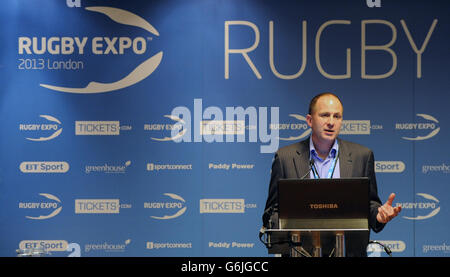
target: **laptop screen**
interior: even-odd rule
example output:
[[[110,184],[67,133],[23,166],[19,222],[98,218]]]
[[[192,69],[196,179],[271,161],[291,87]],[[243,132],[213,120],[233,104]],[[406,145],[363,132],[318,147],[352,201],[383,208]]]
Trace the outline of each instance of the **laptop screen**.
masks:
[[[305,229],[367,229],[368,224],[369,204],[369,181],[367,177],[360,178],[324,179],[282,179],[278,181],[279,212],[280,228],[285,229],[296,228]]]

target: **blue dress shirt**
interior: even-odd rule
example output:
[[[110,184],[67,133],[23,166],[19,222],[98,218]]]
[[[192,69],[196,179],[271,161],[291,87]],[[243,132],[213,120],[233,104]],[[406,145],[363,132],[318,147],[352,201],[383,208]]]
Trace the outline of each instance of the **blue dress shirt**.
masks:
[[[329,171],[334,159],[335,159],[338,152],[339,146],[336,138],[331,150],[328,155],[325,159],[319,157],[312,141],[312,135],[310,138],[310,159],[312,158],[314,159],[314,163],[320,177],[321,178],[327,178]],[[340,174],[339,159],[338,159],[335,164],[334,172],[332,178],[340,178]],[[315,178],[312,169],[310,173],[310,178],[313,179]]]

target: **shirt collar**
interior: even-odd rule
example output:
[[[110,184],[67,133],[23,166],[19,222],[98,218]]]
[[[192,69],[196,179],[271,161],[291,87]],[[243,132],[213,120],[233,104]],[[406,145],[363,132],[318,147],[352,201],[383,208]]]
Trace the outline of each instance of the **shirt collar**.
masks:
[[[329,154],[328,153],[328,158],[334,159],[335,158],[339,147],[337,139],[336,138]],[[310,152],[310,157],[312,157],[317,158],[322,160],[318,155],[316,150],[315,149],[312,139],[312,137],[311,135],[309,140]]]

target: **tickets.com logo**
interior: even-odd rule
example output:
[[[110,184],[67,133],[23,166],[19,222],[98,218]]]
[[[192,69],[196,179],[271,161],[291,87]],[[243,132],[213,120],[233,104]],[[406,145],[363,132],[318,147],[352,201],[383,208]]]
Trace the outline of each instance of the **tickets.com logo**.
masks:
[[[131,208],[131,204],[121,204],[119,199],[75,199],[75,214],[119,214],[121,208]]]
[[[245,208],[256,208],[256,204],[245,204],[245,199],[200,199],[200,214],[207,213],[245,213]]]

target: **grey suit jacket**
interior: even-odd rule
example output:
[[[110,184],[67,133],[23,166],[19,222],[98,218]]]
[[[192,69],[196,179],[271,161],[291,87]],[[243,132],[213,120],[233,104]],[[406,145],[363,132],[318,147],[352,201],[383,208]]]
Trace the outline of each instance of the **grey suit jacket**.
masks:
[[[304,140],[281,148],[276,152],[272,166],[271,177],[268,196],[263,217],[263,225],[269,228],[278,229],[278,215],[277,211],[278,199],[277,184],[279,179],[296,178],[300,178],[306,175],[305,178],[309,178],[309,158],[310,160],[309,138]],[[376,218],[381,202],[378,196],[376,179],[374,168],[374,156],[372,151],[368,148],[364,146],[344,140],[338,139],[339,149],[340,178],[357,177],[369,177],[369,198],[370,202],[369,223],[370,228],[376,232],[381,231],[385,225],[378,222]]]

